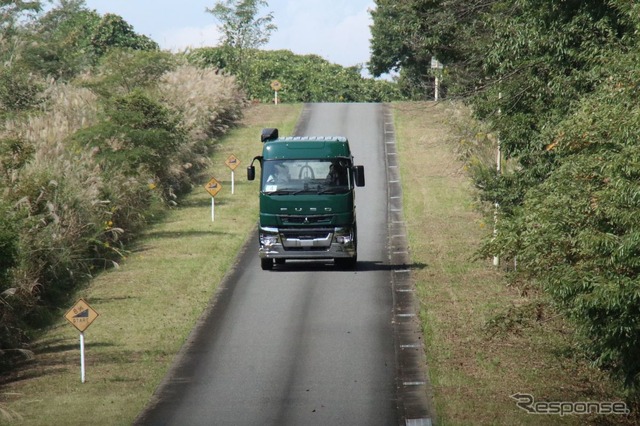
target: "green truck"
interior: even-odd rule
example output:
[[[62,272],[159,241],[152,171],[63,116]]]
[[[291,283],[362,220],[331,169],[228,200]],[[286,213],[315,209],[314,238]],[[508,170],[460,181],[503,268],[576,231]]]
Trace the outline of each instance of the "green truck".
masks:
[[[261,168],[259,214],[259,252],[262,270],[272,270],[275,264],[283,264],[289,259],[333,259],[338,267],[355,268],[357,261],[357,231],[355,197],[355,187],[361,187],[365,185],[364,167],[354,165],[348,141],[345,136],[291,137],[279,137],[278,129],[263,129],[261,136],[263,144],[262,155],[254,158],[247,170],[248,180],[254,180],[256,176],[254,162],[259,161]]]

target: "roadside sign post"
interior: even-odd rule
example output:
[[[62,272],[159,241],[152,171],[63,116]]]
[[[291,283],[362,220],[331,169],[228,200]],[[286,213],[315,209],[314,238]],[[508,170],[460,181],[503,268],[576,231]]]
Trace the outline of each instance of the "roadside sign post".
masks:
[[[234,193],[234,171],[238,166],[240,163],[238,159],[235,155],[231,154],[224,163],[231,169],[231,190],[232,196]]]
[[[435,77],[435,96],[434,94],[435,101],[438,101],[440,97],[439,95],[440,83],[440,74],[441,74],[444,67],[442,63],[441,63],[434,57],[432,57],[431,62],[431,69],[436,70]]]
[[[64,316],[66,319],[80,331],[80,343],[81,365],[81,383],[85,383],[85,361],[84,338],[84,332],[99,315],[85,300],[81,298],[76,303]]]
[[[271,84],[271,87],[274,91],[274,102],[276,106],[278,103],[278,92],[282,87],[281,83],[277,80],[273,80]]]
[[[222,188],[222,186],[215,178],[211,178],[211,180],[204,186],[207,191],[211,196],[212,200],[211,209],[211,214],[212,222],[216,221],[215,220],[215,197]]]

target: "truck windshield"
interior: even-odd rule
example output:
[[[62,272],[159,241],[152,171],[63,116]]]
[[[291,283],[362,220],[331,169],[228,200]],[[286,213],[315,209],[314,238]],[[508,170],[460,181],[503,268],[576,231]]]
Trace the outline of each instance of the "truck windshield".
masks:
[[[264,161],[262,173],[262,183],[261,187],[263,192],[273,194],[324,193],[328,194],[335,193],[342,193],[350,191],[352,187],[352,177],[350,163],[347,159],[328,159],[306,160],[268,160]]]

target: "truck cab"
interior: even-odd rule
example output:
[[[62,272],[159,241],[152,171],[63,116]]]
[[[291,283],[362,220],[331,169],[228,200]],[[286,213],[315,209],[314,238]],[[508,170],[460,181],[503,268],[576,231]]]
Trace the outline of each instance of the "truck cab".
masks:
[[[354,165],[348,141],[345,136],[325,136],[279,137],[277,129],[263,129],[261,137],[263,144],[262,155],[255,157],[247,170],[248,181],[256,178],[254,162],[258,161],[261,165],[259,215],[259,253],[262,269],[271,270],[275,264],[283,264],[290,259],[333,259],[336,265],[342,267],[355,267],[357,263],[357,234],[355,188],[365,186],[364,167]]]

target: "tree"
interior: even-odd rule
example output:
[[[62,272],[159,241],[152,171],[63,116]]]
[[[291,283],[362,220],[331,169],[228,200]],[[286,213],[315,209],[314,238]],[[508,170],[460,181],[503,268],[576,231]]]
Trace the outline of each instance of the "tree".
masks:
[[[150,88],[156,86],[162,75],[175,68],[177,62],[174,56],[169,52],[125,49],[112,48],[99,62],[96,73],[83,79],[83,85],[105,98],[116,96],[131,92],[140,88]]]
[[[17,55],[19,48],[23,41],[20,37],[24,34],[21,30],[24,23],[29,22],[34,19],[37,13],[41,11],[41,5],[39,1],[28,2],[8,0],[0,0],[0,60],[4,66],[13,63]]]
[[[152,40],[146,36],[135,33],[132,26],[125,21],[122,17],[112,14],[106,14],[96,28],[92,36],[91,43],[97,56],[103,56],[110,48],[129,48],[135,50],[158,50],[159,46]]]
[[[490,31],[485,22],[486,15],[491,11],[496,1],[486,0],[409,0],[401,2],[389,0],[376,0],[376,8],[370,12],[373,19],[369,70],[375,76],[392,71],[400,71],[403,92],[421,97],[431,94],[434,76],[431,67],[431,60],[434,56],[447,67],[447,77],[446,81],[448,89],[455,88],[451,93],[465,94],[478,83],[482,69],[482,59],[486,52],[486,45]]]
[[[410,0],[406,2],[399,2],[391,0],[376,0],[376,8],[370,11],[373,21],[371,28],[371,58],[369,64],[369,69],[373,76],[378,76],[393,71],[400,71],[400,83],[404,93],[424,97],[425,93],[431,79],[429,73],[432,53],[430,49],[425,48],[421,42],[425,29],[426,22],[416,15],[415,10],[417,0]]]
[[[638,180],[640,150],[635,137],[640,126],[637,98],[638,28],[638,6],[626,1],[561,1],[521,0],[517,2],[503,2],[488,22],[493,32],[484,66],[487,85],[473,98],[474,110],[500,132],[504,152],[516,161],[519,167],[511,173],[484,186],[483,193],[493,193],[501,208],[497,237],[487,244],[487,254],[499,254],[504,257],[517,256],[519,273],[539,285],[583,335],[587,352],[597,364],[610,370],[628,386],[640,391],[640,324],[639,320],[640,236],[637,218],[640,210]],[[502,93],[502,102],[498,104],[498,93]],[[510,20],[501,19],[507,12]]]
[[[297,55],[287,50],[268,51],[262,50],[252,50],[252,61],[244,68],[243,89],[249,99],[270,102],[273,98],[273,91],[266,82],[277,80],[283,84],[278,97],[284,102],[385,102],[402,99],[395,83],[362,77],[359,66],[347,67],[331,63],[317,55]],[[216,68],[226,68],[226,63],[222,47],[196,49],[188,53],[188,60],[201,66]]]
[[[92,36],[102,19],[98,13],[87,9],[83,0],[61,0],[59,5],[46,13],[33,24],[29,36],[30,42],[25,47],[23,54],[23,60],[29,68],[44,76],[67,80],[95,64],[96,58],[91,42]]]
[[[32,15],[42,10],[41,2],[36,0],[30,1],[0,0],[0,28],[3,32],[8,28],[12,27],[23,15]]]
[[[269,12],[265,16],[257,17],[259,8],[268,6],[267,0],[225,0],[216,2],[214,8],[207,8],[206,11],[211,14],[222,24],[221,29],[223,34],[221,38],[222,45],[228,56],[228,64],[242,77],[247,54],[253,49],[257,49],[267,43],[272,32],[278,28],[273,22],[273,13]]]

